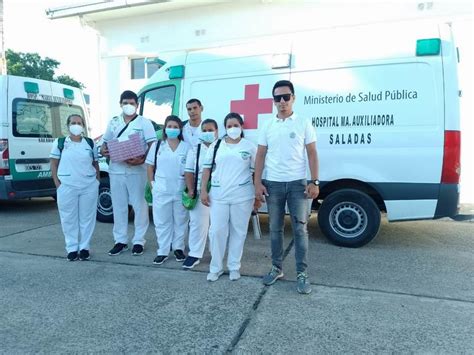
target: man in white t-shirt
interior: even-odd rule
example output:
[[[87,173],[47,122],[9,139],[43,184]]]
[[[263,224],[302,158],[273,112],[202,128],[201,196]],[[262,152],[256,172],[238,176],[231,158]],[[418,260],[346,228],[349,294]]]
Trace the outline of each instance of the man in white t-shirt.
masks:
[[[191,98],[186,104],[186,107],[189,119],[186,123],[183,128],[183,135],[184,141],[194,148],[200,143],[199,139],[201,128],[200,130],[200,126],[202,121],[202,113],[204,109],[201,103],[201,101],[195,98]]]
[[[109,251],[109,255],[114,256],[128,249],[128,204],[132,205],[134,212],[134,236],[132,240],[133,246],[132,255],[143,255],[145,240],[145,236],[149,223],[149,209],[144,195],[146,180],[145,155],[127,160],[123,162],[109,161],[109,174],[114,220],[113,232],[115,243],[113,248]],[[139,133],[146,152],[156,139],[156,133],[151,121],[137,114],[138,98],[134,92],[126,90],[122,93],[120,99],[120,105],[122,109],[122,114],[112,118],[109,122],[103,138],[104,143],[101,148],[101,155],[109,156],[107,142],[115,138],[126,137],[133,133]]]
[[[285,205],[288,205],[294,234],[294,241],[297,277],[297,292],[304,294],[311,293],[311,288],[306,271],[307,267],[307,257],[308,241],[307,222],[309,213],[307,199],[314,199],[319,195],[318,162],[316,146],[316,135],[309,119],[305,117],[298,117],[293,111],[293,106],[295,99],[293,83],[284,79],[275,83],[272,93],[275,105],[278,111],[277,116],[268,121],[260,132],[255,167],[255,181],[256,197],[267,202],[269,216],[272,258],[272,270],[262,278],[265,285],[271,285],[284,276],[282,271],[283,253],[283,240]],[[306,155],[308,160],[312,180],[307,181],[307,173]],[[265,167],[265,179],[262,180],[262,174]]]

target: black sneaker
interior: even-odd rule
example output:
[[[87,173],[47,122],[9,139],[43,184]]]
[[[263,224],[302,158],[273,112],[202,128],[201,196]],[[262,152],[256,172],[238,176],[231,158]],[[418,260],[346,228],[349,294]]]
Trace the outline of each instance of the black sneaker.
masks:
[[[164,263],[168,258],[168,256],[166,255],[159,255],[154,259],[153,264],[160,265]]]
[[[192,269],[192,268],[200,263],[200,259],[188,255],[188,256],[185,260],[182,266],[184,268],[188,269]]]
[[[142,255],[144,253],[144,249],[142,245],[136,244],[134,244],[132,250],[132,255],[137,256]]]
[[[79,254],[79,258],[81,261],[85,261],[90,259],[90,255],[88,250],[83,249],[81,250],[80,250]]]
[[[74,261],[78,260],[78,253],[76,250],[75,252],[71,252],[67,254],[67,260],[70,261]]]
[[[175,250],[174,253],[176,260],[176,261],[181,262],[185,260],[186,258],[185,253],[184,255],[183,251],[178,249],[179,250]]]
[[[116,243],[112,249],[110,250],[108,254],[111,256],[119,255],[122,252],[128,250],[128,245],[126,244],[120,243]]]

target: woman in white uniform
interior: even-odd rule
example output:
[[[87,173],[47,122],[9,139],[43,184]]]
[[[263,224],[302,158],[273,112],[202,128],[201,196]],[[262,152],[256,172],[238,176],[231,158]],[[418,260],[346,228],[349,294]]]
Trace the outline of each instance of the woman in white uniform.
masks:
[[[152,185],[153,205],[153,215],[158,245],[157,255],[152,263],[159,265],[167,260],[171,249],[173,250],[176,260],[181,262],[186,259],[183,251],[185,247],[184,242],[188,219],[187,211],[182,204],[182,193],[185,186],[184,173],[187,155],[190,147],[183,139],[182,131],[183,127],[182,121],[176,116],[172,115],[166,118],[163,133],[163,140],[152,144],[146,159],[148,179]]]
[[[227,134],[223,139],[212,144],[209,148],[204,166],[201,188],[201,202],[205,205],[210,207],[210,228],[209,233],[211,257],[210,270],[206,280],[215,281],[223,274],[223,261],[228,240],[229,246],[228,250],[227,265],[229,272],[229,278],[234,281],[240,278],[241,259],[251,213],[254,208],[258,208],[254,193],[253,174],[257,146],[243,137],[242,127],[243,123],[242,117],[237,113],[230,113],[225,117],[224,124]],[[210,193],[207,190],[207,184],[212,170]],[[214,162],[213,166],[213,158],[215,145],[219,143]]]
[[[186,163],[185,175],[186,181],[186,185],[188,189],[188,196],[193,197],[199,193],[201,184],[203,166],[209,147],[218,137],[218,126],[216,121],[212,119],[205,119],[201,125],[201,131],[199,137],[200,143],[194,149],[189,151]],[[203,255],[208,234],[209,226],[209,208],[201,203],[198,197],[195,207],[189,211],[190,222],[189,225],[189,252],[187,257],[183,264],[183,268],[192,268],[198,264]],[[198,163],[198,177],[195,176],[196,170],[196,160]],[[196,192],[194,189],[196,177],[198,179]],[[198,151],[200,155],[197,157]]]
[[[68,261],[83,260],[89,260],[90,241],[95,227],[99,180],[100,176],[96,146],[92,141],[82,136],[85,125],[84,119],[80,115],[73,114],[67,118],[67,124],[70,135],[64,138],[59,138],[54,141],[50,156],[52,177],[57,189],[57,202],[62,228],[64,234]]]

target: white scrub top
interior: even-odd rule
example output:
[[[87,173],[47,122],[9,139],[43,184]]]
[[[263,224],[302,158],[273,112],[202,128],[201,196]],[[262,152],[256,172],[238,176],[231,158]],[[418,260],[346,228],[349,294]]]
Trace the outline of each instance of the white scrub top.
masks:
[[[196,127],[191,126],[189,122],[189,121],[184,125],[183,130],[183,135],[184,141],[188,143],[190,146],[194,147],[201,142],[199,138],[201,130],[200,125]]]
[[[215,168],[212,173],[210,194],[211,204],[213,200],[225,203],[237,203],[249,200],[255,198],[255,193],[252,176],[254,170],[257,147],[254,143],[244,138],[242,138],[238,144],[227,144],[223,138],[218,149],[215,161]],[[214,149],[215,141],[209,148],[207,152],[204,168],[211,168]]]
[[[191,147],[186,142],[181,141],[175,151],[173,152],[166,140],[161,142],[157,156],[156,171],[154,177],[155,181],[153,189],[158,193],[170,195],[180,195],[184,189],[185,185],[184,175],[187,155]],[[150,149],[146,158],[146,163],[153,166],[155,164],[156,142],[154,142]]]
[[[92,164],[93,162],[98,160],[97,151],[95,144],[93,149],[83,137],[80,142],[73,142],[68,135],[65,140],[63,149],[61,153],[58,147],[58,139],[54,140],[50,156],[50,158],[56,159],[60,159],[57,173],[58,177],[62,184],[73,187],[80,188],[86,187],[95,182],[96,178],[96,170]]]
[[[203,143],[199,143],[201,147],[199,156],[198,171],[198,176],[197,193],[199,193],[201,188],[201,183],[203,168],[206,158],[209,147]],[[196,146],[188,152],[186,163],[185,171],[191,173],[195,174],[196,168],[196,159],[197,151],[198,147]]]
[[[148,142],[149,143],[157,140],[156,135],[152,122],[142,116],[137,116],[128,126],[126,130],[122,133],[120,137],[126,137],[131,134],[135,133],[139,133],[141,137],[146,151]],[[109,164],[109,174],[143,174],[146,170],[145,164],[134,166],[128,164],[124,162],[115,162],[111,161]],[[111,140],[117,137],[120,132],[126,125],[122,114],[113,118],[109,122],[105,133],[102,140],[106,143]]]

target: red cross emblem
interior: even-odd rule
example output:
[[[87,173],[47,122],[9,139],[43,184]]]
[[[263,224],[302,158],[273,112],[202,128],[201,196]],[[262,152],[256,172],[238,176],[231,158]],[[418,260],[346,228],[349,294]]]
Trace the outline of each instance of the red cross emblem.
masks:
[[[244,100],[235,100],[231,101],[230,108],[231,112],[236,112],[243,115],[244,121],[244,129],[258,129],[258,115],[261,113],[273,113],[273,98],[263,99],[259,99],[259,84],[252,84],[250,85],[245,85],[245,96]]]

